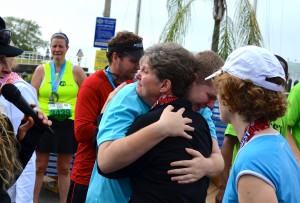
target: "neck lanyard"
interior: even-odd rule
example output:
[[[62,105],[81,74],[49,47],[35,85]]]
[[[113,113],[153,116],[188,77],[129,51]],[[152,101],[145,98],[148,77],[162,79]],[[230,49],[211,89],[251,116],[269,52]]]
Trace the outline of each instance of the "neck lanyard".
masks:
[[[257,133],[266,129],[270,127],[269,123],[264,121],[263,122],[255,121],[251,123],[246,127],[245,132],[242,138],[240,145],[240,149],[248,142],[249,142],[252,137]]]
[[[116,89],[113,79],[113,77],[110,69],[108,65],[105,69],[105,72],[111,85],[112,85],[113,89]]]
[[[65,63],[63,63],[59,72],[58,77],[59,78],[55,79],[55,67],[53,59],[51,62],[51,79],[52,93],[56,93],[60,82],[64,73],[66,65],[66,61],[63,62]]]
[[[170,95],[162,95],[155,103],[151,108],[152,109],[153,109],[164,104],[170,103],[171,102],[177,100],[177,97]]]

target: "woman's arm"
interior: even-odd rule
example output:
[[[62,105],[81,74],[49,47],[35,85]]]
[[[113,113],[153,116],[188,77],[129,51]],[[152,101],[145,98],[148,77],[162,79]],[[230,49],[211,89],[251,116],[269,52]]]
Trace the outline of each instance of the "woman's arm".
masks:
[[[173,181],[177,181],[179,183],[183,184],[195,182],[204,176],[207,176],[214,177],[220,174],[224,167],[224,161],[223,159],[216,139],[212,138],[213,147],[212,150],[210,157],[206,158],[199,152],[193,149],[186,149],[186,152],[193,156],[193,159],[189,160],[182,160],[173,162],[172,161],[171,166],[181,167],[180,168],[167,171],[169,172],[167,173],[174,176],[170,179]]]
[[[73,76],[75,81],[79,87],[80,87],[82,83],[83,83],[87,76],[86,75],[86,74],[82,68],[83,67],[81,67],[77,65],[76,64],[73,68]]]
[[[180,136],[186,138],[191,139],[191,136],[184,131],[193,131],[194,129],[187,124],[193,121],[190,119],[181,117],[185,109],[181,109],[176,112],[172,112],[174,107],[168,106],[163,113],[158,121],[134,133],[129,136],[118,139],[113,141],[109,141],[102,143],[99,147],[97,159],[99,168],[105,173],[110,173],[120,169],[130,164],[136,160],[165,138],[169,136]]]
[[[199,152],[192,149],[186,149],[187,153],[193,156],[193,159],[189,160],[181,160],[171,163],[172,166],[176,166],[181,168],[167,171],[169,174],[174,175],[171,179],[172,181],[176,181],[183,184],[188,183],[194,182],[205,176],[215,177],[223,170],[224,166],[224,161],[219,148],[216,135],[215,126],[212,120],[212,113],[209,108],[205,108],[198,111],[206,120],[209,127],[212,139],[212,152],[210,157],[206,158],[202,156]]]
[[[275,189],[269,184],[261,179],[258,178],[252,175],[244,175],[239,178],[238,183],[237,189],[238,193],[238,198],[240,203],[254,203],[263,202],[274,203],[278,203],[278,200],[276,196]]]

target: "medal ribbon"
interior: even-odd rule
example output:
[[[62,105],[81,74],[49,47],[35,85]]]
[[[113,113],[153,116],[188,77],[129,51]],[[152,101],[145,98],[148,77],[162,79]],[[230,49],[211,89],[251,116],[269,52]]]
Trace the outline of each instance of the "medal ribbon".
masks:
[[[111,85],[112,85],[113,89],[116,89],[116,87],[114,83],[111,71],[108,65],[105,69],[106,74]]]
[[[264,121],[263,122],[257,121],[255,121],[251,123],[246,127],[245,132],[242,138],[240,145],[240,149],[248,142],[249,142],[252,137],[257,133],[266,129],[270,127],[269,123]]]
[[[52,93],[56,93],[58,89],[58,87],[59,85],[65,70],[66,65],[66,61],[63,62],[65,63],[63,63],[59,72],[58,77],[59,78],[55,79],[55,67],[53,59],[51,62],[51,79]]]

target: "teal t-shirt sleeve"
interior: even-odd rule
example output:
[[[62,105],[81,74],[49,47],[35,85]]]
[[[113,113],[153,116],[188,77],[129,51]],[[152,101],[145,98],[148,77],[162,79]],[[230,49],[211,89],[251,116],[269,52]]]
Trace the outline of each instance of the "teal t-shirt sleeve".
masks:
[[[225,131],[225,135],[237,136],[235,131],[232,125],[233,124],[228,124]]]
[[[205,107],[207,108],[203,108],[198,111],[198,113],[199,113],[204,117],[208,124],[210,131],[211,137],[217,140],[216,129],[215,131],[215,126],[212,119],[212,112],[209,108]]]
[[[128,131],[129,127],[136,118],[142,114],[147,112],[149,110],[149,106],[144,102],[140,98],[135,91],[136,83],[127,85],[119,91],[116,95],[109,103],[106,108],[101,120],[99,127],[99,131],[97,137],[97,141],[98,147],[102,143],[108,141],[112,141],[124,137]]]

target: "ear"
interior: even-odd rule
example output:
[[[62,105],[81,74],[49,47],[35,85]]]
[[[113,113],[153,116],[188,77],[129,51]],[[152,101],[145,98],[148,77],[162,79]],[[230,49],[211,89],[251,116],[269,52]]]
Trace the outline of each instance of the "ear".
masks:
[[[118,56],[119,55],[115,52],[113,52],[112,58],[115,60],[117,60]]]
[[[194,73],[195,77],[194,83],[197,83],[199,79],[198,74],[196,73]]]
[[[160,91],[162,93],[172,93],[172,84],[170,80],[168,79],[166,79],[162,81]]]

